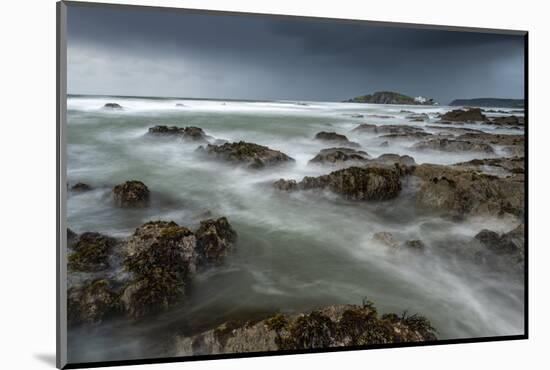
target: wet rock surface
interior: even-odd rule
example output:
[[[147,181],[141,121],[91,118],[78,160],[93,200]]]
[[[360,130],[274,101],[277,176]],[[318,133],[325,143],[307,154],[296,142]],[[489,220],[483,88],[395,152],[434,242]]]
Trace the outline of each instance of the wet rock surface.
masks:
[[[197,127],[190,126],[186,127],[170,126],[155,126],[148,129],[148,136],[172,137],[176,137],[191,141],[201,142],[206,143],[213,138],[207,135],[201,128]]]
[[[445,138],[439,139],[430,139],[423,141],[417,143],[413,145],[413,148],[419,150],[436,150],[452,152],[471,152],[494,153],[494,148],[490,145],[485,143],[473,141],[459,140],[452,140]]]
[[[300,314],[278,314],[257,322],[227,322],[212,330],[191,337],[177,336],[174,345],[174,355],[181,356],[213,354],[259,352],[285,350],[296,350],[350,346],[363,346],[376,344],[410,342],[419,342],[437,339],[435,330],[427,319],[421,315],[391,314],[379,315],[372,303],[368,302],[362,306],[352,305],[335,305]]]
[[[104,109],[115,110],[122,110],[123,108],[122,106],[117,103],[106,103],[103,107]]]
[[[459,169],[446,166],[423,164],[415,167],[413,174],[424,180],[417,194],[417,202],[418,206],[446,212],[456,216],[462,217],[466,215],[492,215],[497,216],[508,214],[523,218],[524,192],[523,193],[524,182],[523,175],[516,175],[504,178],[480,173],[476,171]]]
[[[147,186],[143,182],[135,180],[131,180],[115,186],[113,189],[113,195],[115,203],[118,207],[126,208],[141,207],[145,207],[149,205],[150,197],[150,192]]]
[[[92,190],[92,187],[85,183],[79,182],[71,186],[70,190],[74,192],[84,192]]]
[[[281,179],[274,183],[274,187],[280,190],[291,191],[298,190],[325,189],[340,195],[346,199],[359,201],[374,200],[385,200],[397,197],[401,189],[401,183],[398,172],[394,169],[390,168],[372,167],[351,167],[344,169],[332,172],[330,174],[317,177],[305,177],[302,181],[288,180]]]
[[[286,163],[294,162],[294,159],[279,151],[257,144],[242,141],[234,143],[227,143],[219,145],[214,145],[210,144],[205,147],[201,146],[198,151],[213,158],[237,164],[242,164],[251,169],[261,169]]]
[[[87,232],[80,235],[79,237],[71,231],[68,235],[69,245],[72,245],[72,253],[68,255],[68,269],[73,271],[92,272],[106,270],[109,266],[108,258],[113,248],[117,247],[117,240],[113,238],[94,232]]]
[[[371,157],[364,151],[360,151],[349,148],[329,148],[327,149],[323,149],[313,158],[308,162],[314,164],[340,164],[344,162],[363,162],[367,161]]]
[[[485,121],[487,117],[483,114],[481,108],[472,108],[464,110],[460,109],[450,111],[445,113],[440,116],[440,120],[444,122],[446,121],[451,122],[480,122]]]
[[[324,141],[334,143],[343,146],[354,147],[358,147],[361,146],[357,143],[349,141],[347,137],[344,135],[333,132],[327,132],[323,131],[316,134],[314,138],[316,140]]]

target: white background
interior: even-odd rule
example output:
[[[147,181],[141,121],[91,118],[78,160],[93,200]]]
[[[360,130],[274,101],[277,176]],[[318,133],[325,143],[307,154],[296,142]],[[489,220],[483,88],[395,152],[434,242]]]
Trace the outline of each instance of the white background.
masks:
[[[55,126],[55,0],[12,0],[3,2],[0,21],[2,44],[0,91],[0,161],[0,214],[1,220],[0,253],[0,303],[1,367],[7,369],[53,368],[55,356]],[[374,2],[343,0],[323,2],[316,0],[275,0],[263,1],[243,0],[163,1],[129,1],[138,4],[317,16],[480,27],[521,29],[530,31],[529,63],[530,132],[529,201],[530,269],[530,340],[522,341],[363,351],[357,352],[304,355],[142,366],[134,369],[256,369],[260,367],[264,370],[288,368],[345,369],[369,368],[374,369],[491,369],[548,368],[548,340],[550,309],[548,288],[550,264],[546,217],[548,208],[548,164],[550,140],[549,32],[548,10],[544,1],[468,0],[441,1],[405,0],[378,1]]]

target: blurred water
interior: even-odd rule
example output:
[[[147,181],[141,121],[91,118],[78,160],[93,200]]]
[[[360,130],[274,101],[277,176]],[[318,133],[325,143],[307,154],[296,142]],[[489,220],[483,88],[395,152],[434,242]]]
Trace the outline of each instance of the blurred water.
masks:
[[[69,334],[69,360],[77,362],[167,356],[174,333],[195,333],[236,317],[253,317],[276,311],[293,312],[336,303],[360,303],[365,296],[375,302],[381,312],[418,312],[428,317],[437,329],[440,338],[462,338],[523,333],[523,284],[457,260],[444,251],[451,240],[468,240],[484,227],[504,233],[516,225],[499,219],[470,219],[459,223],[414,209],[414,182],[406,183],[399,198],[388,202],[352,203],[334,197],[304,193],[280,194],[270,188],[269,183],[280,178],[300,178],[328,173],[328,169],[306,163],[327,145],[311,139],[318,131],[336,131],[359,143],[372,157],[387,153],[410,154],[419,163],[449,164],[489,156],[475,153],[412,152],[410,141],[389,141],[389,147],[379,146],[385,139],[349,132],[360,123],[388,124],[435,125],[435,114],[451,109],[447,107],[388,106],[346,103],[290,102],[254,102],[77,96],[68,98],[68,183],[84,182],[94,186],[94,191],[68,195],[68,224],[75,232],[96,231],[117,236],[129,236],[141,223],[154,219],[172,220],[187,227],[196,227],[205,210],[228,218],[240,237],[224,266],[200,273],[195,279],[187,301],[165,312],[142,320],[118,319],[97,327],[71,330]],[[249,141],[282,151],[297,160],[294,165],[253,172],[206,160],[195,153],[197,145],[175,140],[152,139],[144,136],[148,128],[154,125],[198,126],[214,137],[231,141]],[[115,184],[131,179],[142,180],[152,191],[152,207],[136,210],[113,208],[110,191]],[[420,239],[428,246],[425,254],[393,253],[372,242],[372,234],[388,230],[401,240]],[[432,118],[429,123],[410,123],[402,110],[429,113]],[[121,111],[110,111],[100,108],[107,102],[117,102],[125,108]],[[481,125],[482,130],[517,134],[522,132]],[[379,118],[368,115],[387,115],[393,118]],[[480,125],[456,126],[480,129]]]

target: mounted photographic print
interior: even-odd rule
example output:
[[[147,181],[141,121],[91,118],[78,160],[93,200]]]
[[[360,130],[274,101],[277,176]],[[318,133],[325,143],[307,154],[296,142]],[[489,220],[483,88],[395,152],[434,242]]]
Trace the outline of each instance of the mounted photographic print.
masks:
[[[75,2],[58,2],[58,366],[67,368],[456,343],[527,338],[527,193],[527,32],[422,25]]]

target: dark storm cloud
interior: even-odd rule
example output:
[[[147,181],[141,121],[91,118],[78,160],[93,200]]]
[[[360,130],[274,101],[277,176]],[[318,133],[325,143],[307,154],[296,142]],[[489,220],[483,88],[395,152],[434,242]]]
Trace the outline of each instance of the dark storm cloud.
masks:
[[[523,97],[523,37],[510,35],[418,29],[290,18],[197,14],[150,9],[122,8],[100,8],[84,6],[70,6],[68,14],[68,71],[69,93],[80,93],[270,99],[338,100],[378,90],[395,90],[406,94],[431,96],[444,103],[456,98],[485,97]]]

